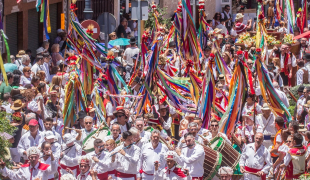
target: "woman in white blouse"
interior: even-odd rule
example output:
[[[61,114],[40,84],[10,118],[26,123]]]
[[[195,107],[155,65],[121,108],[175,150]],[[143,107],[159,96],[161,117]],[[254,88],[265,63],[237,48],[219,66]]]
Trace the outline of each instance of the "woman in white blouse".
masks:
[[[32,80],[31,75],[31,71],[30,67],[26,66],[28,67],[24,67],[23,70],[23,74],[20,79],[20,86],[24,86],[28,84],[31,84],[31,78]]]

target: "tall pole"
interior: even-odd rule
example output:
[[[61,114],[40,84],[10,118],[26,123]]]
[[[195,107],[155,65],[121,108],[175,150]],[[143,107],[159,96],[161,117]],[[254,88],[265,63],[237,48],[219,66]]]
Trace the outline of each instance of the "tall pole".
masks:
[[[93,11],[91,7],[91,0],[85,0],[85,8],[83,12],[84,14],[84,18],[85,20],[90,19],[92,19]]]
[[[196,24],[196,21],[195,23],[196,19],[196,0],[193,0],[193,23]],[[196,27],[195,28],[196,30]]]
[[[141,13],[142,15],[141,10],[141,0],[138,0],[138,13],[137,11],[138,15],[138,42],[137,40],[138,44],[138,48],[140,49],[141,45],[141,18],[142,20]]]

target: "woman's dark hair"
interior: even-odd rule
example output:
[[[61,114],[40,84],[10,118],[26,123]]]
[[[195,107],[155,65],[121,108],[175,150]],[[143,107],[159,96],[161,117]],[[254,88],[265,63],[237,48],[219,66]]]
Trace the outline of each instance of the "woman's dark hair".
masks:
[[[58,70],[58,67],[57,66],[53,66],[51,69],[51,70],[50,74],[53,75],[53,74],[57,74]]]
[[[285,131],[282,131],[281,137],[283,142],[285,142],[287,139],[291,134],[292,133],[288,130],[283,130]]]
[[[123,132],[122,137],[125,141],[129,136],[132,136],[132,133],[129,131],[124,131],[126,132]]]
[[[21,76],[22,74],[23,73],[19,70],[17,69],[13,71],[13,74],[16,74]]]
[[[62,72],[63,72],[64,68],[67,67],[67,64],[61,63],[59,65],[59,71]]]
[[[310,141],[310,131],[307,131],[305,135],[306,135],[306,136]],[[310,143],[309,141],[308,143]]]
[[[13,101],[17,100],[13,97],[16,95],[21,94],[19,89],[12,89],[10,93],[11,96]]]
[[[291,121],[290,124],[293,128],[294,132],[298,132],[299,128],[299,123],[296,121]]]
[[[45,141],[41,144],[41,151],[43,154],[43,150],[46,144],[51,144],[49,142]]]
[[[5,73],[7,74],[7,79],[10,80],[8,79],[13,78],[13,73],[9,72]]]
[[[279,125],[278,126],[282,128],[284,125],[284,121],[283,117],[278,116],[278,117],[275,118],[275,123]]]
[[[35,82],[36,82],[40,80],[40,77],[36,76],[34,76],[31,81],[32,86]]]
[[[43,90],[46,85],[46,84],[42,82],[38,84],[40,85],[37,86],[37,89],[40,93],[41,91],[42,90]]]
[[[47,117],[46,119],[45,117],[45,121],[52,122],[53,124],[53,119],[51,117]]]
[[[216,20],[218,15],[220,15],[220,20],[221,18],[221,14],[218,12],[216,12],[213,18],[214,19]]]
[[[293,137],[293,139],[296,143],[296,145],[302,145],[303,139],[302,135],[298,133],[295,133]]]
[[[16,74],[14,74],[13,77],[13,84],[12,82],[11,86],[19,86],[20,82],[20,75]]]

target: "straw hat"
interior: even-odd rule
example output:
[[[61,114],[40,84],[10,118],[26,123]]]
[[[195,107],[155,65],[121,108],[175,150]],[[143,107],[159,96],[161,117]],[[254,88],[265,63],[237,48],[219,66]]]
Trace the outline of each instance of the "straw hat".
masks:
[[[20,58],[24,55],[26,54],[24,50],[20,50],[16,56],[16,57]]]
[[[308,100],[306,104],[303,106],[307,107],[310,107],[310,100]]]
[[[268,104],[266,103],[264,103],[261,109],[262,110],[270,110],[270,108]]]
[[[243,13],[237,13],[235,20],[236,18],[236,20],[240,19],[244,17],[245,16],[241,14]]]
[[[19,99],[15,101],[14,101],[13,105],[11,107],[12,110],[17,110],[21,109],[24,105],[24,103],[21,103],[23,102]]]

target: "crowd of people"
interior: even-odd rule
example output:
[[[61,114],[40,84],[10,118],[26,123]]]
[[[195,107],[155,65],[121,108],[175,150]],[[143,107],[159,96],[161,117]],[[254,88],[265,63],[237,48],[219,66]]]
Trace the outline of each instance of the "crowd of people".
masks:
[[[291,52],[291,44],[285,43],[268,50],[264,62],[280,103],[287,108],[294,106],[295,110],[291,121],[273,111],[270,101],[275,99],[264,101],[255,64],[257,56],[255,47],[242,48],[235,43],[241,34],[254,29],[251,19],[244,25],[243,20],[244,8],[240,8],[234,18],[230,13],[230,6],[226,5],[222,13],[216,13],[205,34],[206,42],[196,71],[197,77],[203,80],[208,69],[212,69],[212,75],[216,84],[215,102],[222,111],[227,111],[229,95],[232,85],[214,63],[214,46],[218,46],[220,55],[231,74],[235,72],[241,51],[245,55],[245,65],[250,71],[251,79],[255,92],[248,90],[240,119],[236,121],[233,133],[225,134],[219,130],[221,112],[212,109],[212,117],[206,128],[202,117],[198,116],[200,108],[193,106],[194,102],[191,94],[182,92],[187,101],[182,104],[195,109],[184,113],[180,112],[179,108],[173,106],[170,97],[164,94],[163,83],[158,81],[158,77],[153,79],[158,86],[148,87],[152,93],[151,107],[146,107],[142,113],[137,113],[135,108],[141,95],[141,90],[145,85],[146,68],[137,65],[143,55],[138,47],[137,36],[137,22],[133,24],[134,29],[128,28],[128,19],[123,18],[117,30],[109,35],[109,41],[119,38],[128,38],[130,45],[111,46],[106,57],[95,52],[101,64],[116,63],[118,76],[115,80],[115,84],[121,93],[122,103],[118,104],[112,102],[117,97],[110,93],[111,86],[106,75],[108,69],[96,70],[90,75],[96,85],[102,84],[105,89],[100,92],[100,98],[96,98],[93,94],[85,94],[85,109],[76,109],[74,123],[67,127],[64,120],[68,110],[65,106],[70,92],[66,91],[68,81],[72,81],[71,72],[80,73],[83,62],[77,52],[67,47],[67,38],[71,34],[59,28],[57,38],[52,41],[45,41],[37,50],[33,58],[31,50],[20,50],[16,56],[11,55],[9,60],[4,53],[3,58],[7,85],[2,72],[0,89],[1,111],[6,112],[6,117],[16,129],[13,135],[1,131],[0,136],[10,142],[8,161],[0,159],[0,174],[5,178],[16,180],[49,180],[53,179],[70,180],[101,180],[114,179],[133,180],[137,179],[148,180],[169,180],[186,179],[201,180],[205,178],[214,179],[243,179],[247,180],[264,179],[292,179],[304,174],[310,167],[310,110],[310,87],[306,85],[310,80],[310,58],[309,37],[298,38],[300,49],[296,52]],[[163,46],[157,60],[159,69],[177,81],[188,76],[188,65],[181,57],[178,43],[170,38],[167,48]],[[295,106],[289,98],[289,87],[299,86]],[[169,37],[169,30],[156,34],[154,39],[160,36],[164,39]],[[285,19],[278,28],[278,32],[286,33]],[[84,44],[82,36],[77,38],[77,48],[83,48]],[[209,162],[212,152],[218,155],[215,163]],[[122,81],[126,83],[132,92],[126,94]],[[98,134],[104,131],[109,131],[104,138],[98,138]],[[91,138],[91,149],[86,149],[86,142]],[[100,33],[98,42],[104,42],[104,34]],[[150,55],[154,50],[151,43],[147,48]],[[217,142],[221,142],[226,147],[217,148]],[[104,112],[103,118],[98,114],[98,110]],[[234,165],[222,165],[231,161]],[[9,162],[13,165],[9,168],[5,162]],[[307,32],[309,28],[304,28],[302,32]],[[232,153],[225,153],[230,148]],[[152,58],[146,58],[147,63]]]

